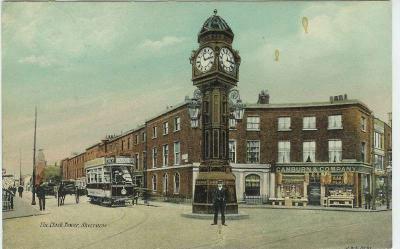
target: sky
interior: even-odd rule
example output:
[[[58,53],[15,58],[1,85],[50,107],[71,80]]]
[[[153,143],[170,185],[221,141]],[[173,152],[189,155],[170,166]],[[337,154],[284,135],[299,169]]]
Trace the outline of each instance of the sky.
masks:
[[[53,163],[98,142],[108,134],[119,134],[143,124],[147,118],[183,101],[185,96],[193,94],[189,58],[192,50],[198,48],[197,35],[202,25],[215,8],[232,29],[235,35],[233,47],[239,51],[241,57],[239,91],[244,102],[253,103],[257,101],[258,93],[265,88],[270,92],[270,103],[296,103],[316,101],[328,101],[331,95],[347,94],[350,99],[359,99],[370,107],[376,116],[386,121],[392,105],[391,28],[391,2],[299,2],[214,3],[139,2],[121,3],[98,3],[51,2],[47,3],[7,2],[2,4],[2,90],[3,166],[10,173],[19,172],[19,149],[22,154],[22,174],[31,173],[34,118],[34,107],[38,107],[37,147],[43,149],[49,164]],[[305,16],[309,19],[309,33],[305,33],[300,20]],[[277,63],[274,54],[277,48],[281,53]]]

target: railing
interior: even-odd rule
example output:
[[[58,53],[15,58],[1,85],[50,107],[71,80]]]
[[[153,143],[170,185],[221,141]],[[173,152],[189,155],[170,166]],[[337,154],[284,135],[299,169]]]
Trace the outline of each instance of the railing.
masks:
[[[189,198],[179,197],[164,196],[162,197],[164,202],[178,203],[181,204],[183,203],[190,204],[192,203],[192,199]]]
[[[11,191],[3,188],[2,191],[2,211],[9,211],[14,209],[14,193]]]
[[[269,197],[268,195],[252,196],[248,196],[244,195],[244,200],[246,204],[254,205],[267,204]]]

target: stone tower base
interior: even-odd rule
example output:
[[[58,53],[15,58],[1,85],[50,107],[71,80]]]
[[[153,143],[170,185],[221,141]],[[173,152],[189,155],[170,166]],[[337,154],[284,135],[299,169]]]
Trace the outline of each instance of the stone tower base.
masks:
[[[214,212],[213,205],[213,195],[214,191],[217,187],[218,181],[221,180],[223,181],[223,185],[227,192],[226,207],[226,214],[238,214],[238,206],[236,197],[236,193],[235,178],[232,172],[200,172],[195,182],[195,189],[192,210],[193,213],[197,213],[210,214]]]

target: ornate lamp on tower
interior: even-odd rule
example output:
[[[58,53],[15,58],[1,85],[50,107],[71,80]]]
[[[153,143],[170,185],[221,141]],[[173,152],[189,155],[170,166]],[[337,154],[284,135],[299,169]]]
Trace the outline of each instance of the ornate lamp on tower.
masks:
[[[197,101],[192,100],[189,106],[189,111],[192,121],[192,127],[197,127],[195,120],[199,114],[196,110],[200,110],[202,134],[202,160],[199,169],[199,174],[195,182],[195,189],[192,209],[193,213],[213,213],[213,193],[217,186],[217,181],[222,180],[226,189],[227,194],[226,205],[226,213],[234,214],[238,214],[238,209],[235,186],[235,179],[229,161],[229,119],[240,120],[243,116],[244,106],[240,99],[238,91],[232,88],[237,86],[239,75],[240,56],[237,51],[232,48],[232,44],[234,35],[231,29],[225,21],[218,15],[215,9],[214,14],[205,21],[198,35],[199,48],[193,51],[190,60],[192,67],[192,77],[193,85],[198,88],[195,92],[195,98]]]

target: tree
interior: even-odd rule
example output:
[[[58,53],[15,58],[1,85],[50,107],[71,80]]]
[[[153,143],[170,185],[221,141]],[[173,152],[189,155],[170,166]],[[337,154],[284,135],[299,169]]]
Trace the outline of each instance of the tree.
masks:
[[[49,165],[48,167],[47,165],[44,171],[44,180],[45,182],[49,182],[56,183],[61,181],[60,168],[57,166],[56,165],[52,166]]]

